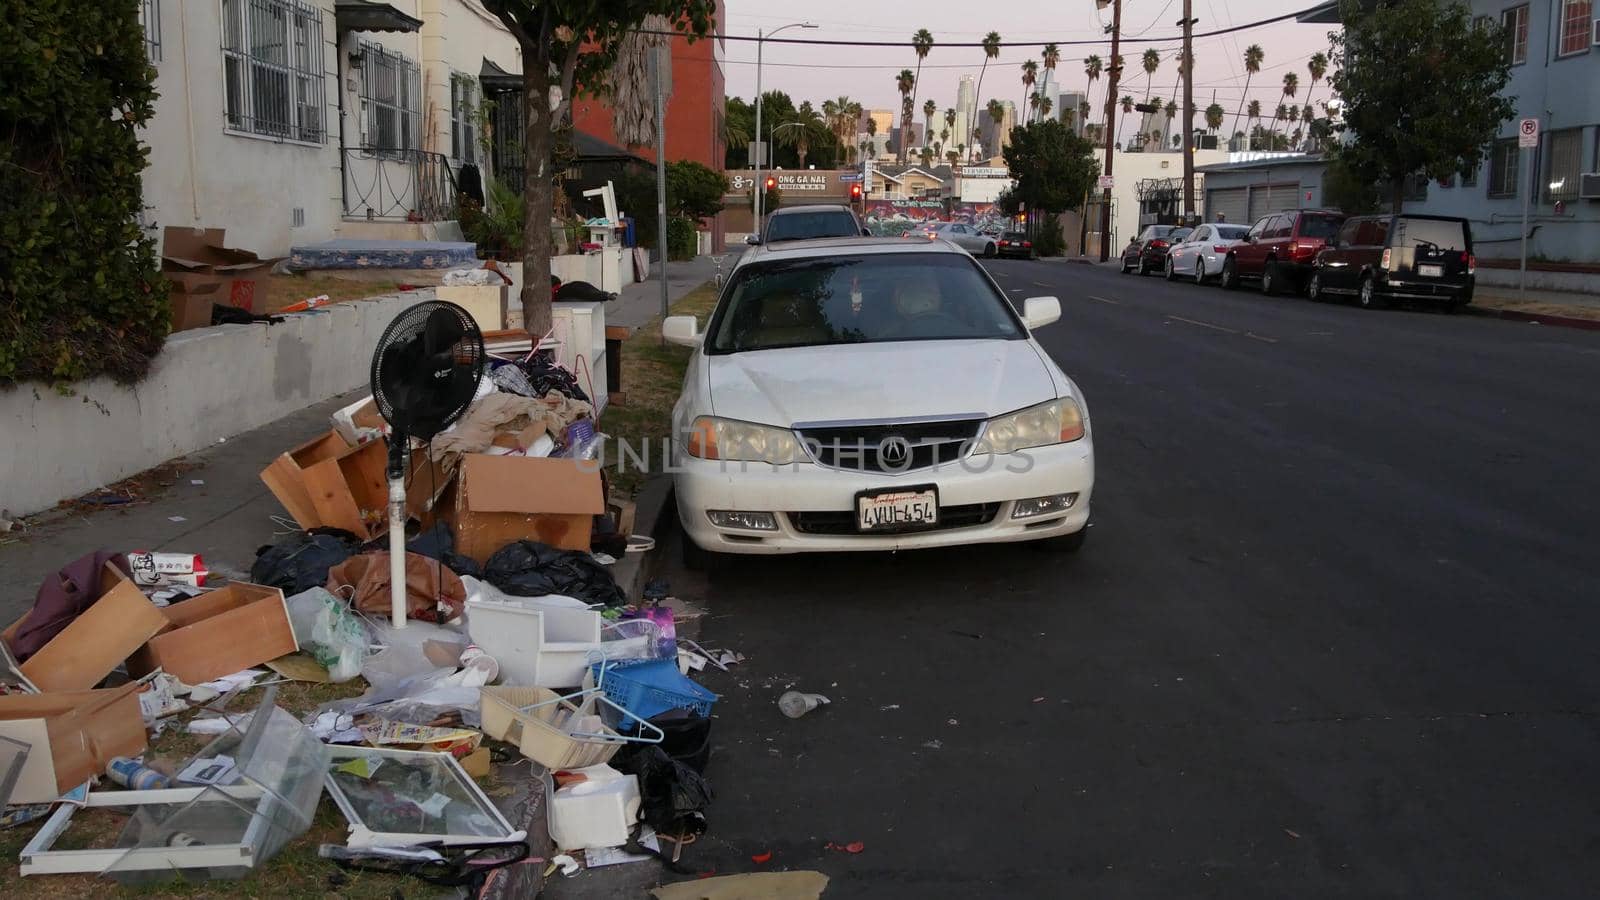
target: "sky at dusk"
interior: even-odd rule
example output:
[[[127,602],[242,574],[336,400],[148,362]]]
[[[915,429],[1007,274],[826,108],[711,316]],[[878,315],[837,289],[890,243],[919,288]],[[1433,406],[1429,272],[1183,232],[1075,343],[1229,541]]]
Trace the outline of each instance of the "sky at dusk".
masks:
[[[1004,41],[1026,41],[1026,46],[1006,46],[989,64],[978,108],[994,97],[1020,104],[1024,97],[1020,66],[1025,59],[1038,59],[1045,41],[1062,43],[1057,78],[1064,91],[1083,91],[1087,83],[1082,59],[1093,52],[1108,60],[1110,9],[1097,12],[1093,0],[993,3],[970,0],[924,0],[914,3],[884,3],[871,0],[809,0],[800,4],[771,0],[724,0],[726,28],[729,35],[750,35],[798,21],[814,22],[818,29],[787,29],[778,37],[907,41],[917,28],[928,28],[936,44],[924,62],[916,107],[931,96],[941,108],[955,106],[958,79],[964,74],[977,75],[985,57],[981,48],[941,48],[939,42],[978,42],[988,30],[998,31]],[[1294,70],[1300,78],[1299,101],[1303,104],[1310,80],[1305,61],[1314,52],[1327,49],[1329,25],[1302,25],[1291,21],[1195,41],[1195,99],[1197,112],[1216,99],[1231,114],[1245,93],[1244,48],[1255,42],[1266,51],[1262,71],[1252,79],[1249,94],[1270,111],[1278,104],[1283,72]],[[763,54],[763,90],[785,90],[797,103],[808,98],[818,105],[825,99],[846,95],[870,108],[899,109],[894,77],[903,68],[917,68],[912,48],[799,46],[765,43]],[[1144,49],[1154,46],[1164,58],[1153,78],[1152,94],[1170,99],[1178,88],[1177,50],[1182,0],[1129,0],[1123,8],[1123,36],[1174,37],[1158,43],[1124,43],[1125,71],[1119,93],[1144,99],[1147,77],[1139,62]],[[1267,0],[1192,0],[1197,33],[1268,18],[1315,5],[1315,0],[1298,0],[1287,5]],[[728,41],[726,52],[726,94],[751,98],[756,91],[755,43]],[[1105,75],[1094,85],[1096,109],[1105,94]],[[1327,99],[1329,88],[1322,82],[1311,99]],[[1094,40],[1096,45],[1066,45],[1071,40]]]

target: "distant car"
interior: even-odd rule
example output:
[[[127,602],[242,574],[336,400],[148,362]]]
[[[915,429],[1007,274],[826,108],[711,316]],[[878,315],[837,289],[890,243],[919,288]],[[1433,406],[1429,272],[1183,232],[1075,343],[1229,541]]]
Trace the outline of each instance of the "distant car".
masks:
[[[1355,217],[1346,220],[1337,235],[1317,255],[1307,288],[1311,300],[1321,300],[1338,295],[1354,296],[1362,307],[1375,309],[1397,298],[1432,301],[1452,311],[1471,302],[1475,281],[1475,266],[1469,221],[1461,218],[1405,214]]]
[[[870,234],[853,212],[846,206],[818,204],[777,208],[768,215],[764,234],[760,237],[751,234],[746,243],[759,245],[830,237],[856,237]]]
[[[1016,258],[1031,259],[1035,257],[1035,252],[1031,241],[1025,232],[1019,231],[1005,231],[998,234],[997,255],[1003,258]]]
[[[1151,225],[1142,230],[1124,251],[1121,258],[1121,271],[1125,274],[1133,270],[1143,276],[1152,271],[1164,271],[1166,255],[1171,246],[1185,239],[1191,231],[1189,227],[1165,225]]]
[[[1223,264],[1219,280],[1223,288],[1237,288],[1243,279],[1259,279],[1262,293],[1272,295],[1286,289],[1297,292],[1307,283],[1316,254],[1337,234],[1345,218],[1343,213],[1326,210],[1291,210],[1263,217],[1252,226],[1243,243],[1231,248]]]
[[[982,234],[973,226],[961,223],[947,222],[931,222],[923,226],[907,233],[906,238],[930,240],[943,239],[975,255],[994,257],[998,249],[997,239]]]
[[[1179,277],[1192,277],[1196,284],[1203,284],[1207,279],[1220,273],[1226,254],[1230,248],[1242,242],[1248,230],[1248,226],[1220,223],[1198,225],[1186,238],[1171,248],[1167,255],[1166,276],[1169,281]]]

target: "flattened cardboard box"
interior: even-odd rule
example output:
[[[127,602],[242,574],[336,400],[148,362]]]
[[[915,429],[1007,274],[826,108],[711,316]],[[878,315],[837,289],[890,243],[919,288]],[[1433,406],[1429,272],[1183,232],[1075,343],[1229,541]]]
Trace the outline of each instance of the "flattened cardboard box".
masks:
[[[165,627],[127,659],[128,672],[137,679],[159,667],[188,685],[200,684],[298,651],[298,645],[280,589],[246,583],[234,583],[217,590],[162,608]]]
[[[259,476],[301,528],[334,527],[350,531],[365,541],[378,537],[387,531],[387,445],[382,441],[371,441],[352,447],[334,430],[279,456]],[[430,526],[432,510],[455,474],[449,463],[427,463],[424,450],[414,451],[408,473],[407,499],[408,513]]]
[[[179,304],[174,304],[174,331],[210,325],[211,303],[222,303],[253,312],[266,312],[263,282],[275,260],[261,258],[253,252],[225,247],[225,229],[195,229],[171,225],[163,231],[162,267],[163,275],[174,283],[176,291],[200,301],[185,317],[195,323],[179,327]]]
[[[467,454],[462,459],[455,498],[454,529],[457,551],[481,563],[506,544],[526,538],[564,549],[587,551],[590,547],[593,516],[605,512],[600,473],[593,462],[582,465],[569,458],[540,458]]]
[[[32,745],[10,802],[18,804],[51,802],[93,775],[103,774],[107,763],[115,756],[138,756],[146,749],[147,740],[135,684],[109,690],[0,696],[0,735]]]
[[[63,691],[86,691],[96,686],[142,644],[166,626],[166,617],[116,567],[108,563],[101,573],[102,596],[42,648],[18,666],[18,670],[42,692]],[[25,614],[0,634],[9,647],[25,619]]]

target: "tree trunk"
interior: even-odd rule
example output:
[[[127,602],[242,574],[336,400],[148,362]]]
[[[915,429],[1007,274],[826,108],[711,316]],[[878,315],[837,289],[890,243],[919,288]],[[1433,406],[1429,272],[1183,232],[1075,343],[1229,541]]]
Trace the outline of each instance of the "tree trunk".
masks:
[[[1405,183],[1405,179],[1401,177],[1392,180],[1391,185],[1392,210],[1393,214],[1400,214],[1403,210]]]
[[[525,329],[536,341],[551,330],[552,319],[550,282],[552,253],[551,220],[553,210],[552,151],[553,139],[550,106],[547,48],[523,47],[524,89],[523,93],[524,135],[524,199],[525,203],[523,269],[524,281],[520,294]]]

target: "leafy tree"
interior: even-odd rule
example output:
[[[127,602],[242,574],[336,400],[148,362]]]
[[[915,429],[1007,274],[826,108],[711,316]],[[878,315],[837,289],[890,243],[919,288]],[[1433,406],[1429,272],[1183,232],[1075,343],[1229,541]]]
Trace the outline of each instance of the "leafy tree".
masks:
[[[527,330],[537,335],[549,330],[551,321],[549,282],[552,239],[550,226],[554,196],[554,153],[557,133],[567,127],[575,93],[618,93],[607,77],[627,47],[637,55],[639,42],[648,43],[663,39],[636,33],[647,19],[662,23],[693,40],[711,31],[715,0],[585,0],[559,3],[536,0],[485,0],[485,8],[496,16],[517,40],[521,51],[524,89],[522,107],[526,213],[524,251],[524,286],[520,296]],[[634,99],[648,91],[634,91]]]
[[[9,4],[0,19],[0,208],[0,386],[24,380],[65,381],[103,374],[125,384],[143,378],[170,325],[166,283],[158,273],[154,243],[137,222],[142,200],[140,173],[147,163],[135,129],[149,121],[156,94],[135,4],[59,0]]]
[[[748,144],[754,139],[754,106],[739,97],[727,97],[725,101],[724,120],[725,168],[732,169],[741,169],[749,167],[751,163],[748,151]]]
[[[1502,31],[1496,24],[1474,25],[1469,8],[1456,4],[1441,7],[1435,0],[1398,0],[1367,11],[1358,2],[1345,2],[1339,10],[1345,29],[1332,35],[1336,72],[1331,79],[1333,90],[1344,100],[1340,129],[1354,138],[1338,150],[1353,172],[1388,186],[1394,212],[1402,211],[1404,183],[1419,172],[1436,181],[1479,166],[1485,148],[1515,109],[1513,99],[1502,95],[1509,76]]]
[[[693,160],[670,161],[666,165],[666,173],[668,208],[670,214],[700,222],[715,215],[723,209],[723,199],[729,189],[728,180],[723,174]]]
[[[795,151],[797,159],[797,168],[805,168],[812,147],[818,144],[832,148],[826,125],[809,101],[803,101],[799,108],[775,131],[774,142]]]
[[[1336,153],[1328,161],[1323,182],[1323,197],[1325,203],[1350,215],[1359,215],[1377,212],[1381,202],[1381,193],[1373,180],[1365,175],[1354,170],[1345,155]]]
[[[1003,155],[1016,184],[1001,197],[1001,209],[1009,215],[1017,215],[1023,202],[1031,215],[1037,211],[1049,215],[1079,208],[1101,171],[1090,141],[1075,134],[1069,127],[1058,121],[1047,119],[1012,129]]]

